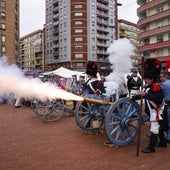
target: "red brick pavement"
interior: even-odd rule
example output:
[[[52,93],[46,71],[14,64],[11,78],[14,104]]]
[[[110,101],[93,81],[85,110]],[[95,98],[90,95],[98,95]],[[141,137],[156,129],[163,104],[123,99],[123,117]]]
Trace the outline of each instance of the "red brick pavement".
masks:
[[[136,157],[136,143],[118,148],[104,146],[104,142],[107,141],[105,134],[99,136],[93,135],[89,135],[83,132],[75,122],[75,117],[66,115],[56,122],[46,123],[39,119],[30,108],[23,106],[17,109],[12,105],[6,104],[1,104],[0,107],[0,170],[107,170],[111,169],[116,170],[170,170],[170,146],[167,148],[157,148],[155,154],[143,154],[140,152],[138,157]],[[141,134],[141,141],[140,150],[147,145],[148,140],[145,136],[149,126],[146,124],[142,125]]]

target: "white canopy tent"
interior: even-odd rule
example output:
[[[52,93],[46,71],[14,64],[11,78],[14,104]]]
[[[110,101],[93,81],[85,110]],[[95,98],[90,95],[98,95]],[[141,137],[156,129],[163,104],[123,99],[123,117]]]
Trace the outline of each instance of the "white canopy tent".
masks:
[[[73,75],[76,75],[78,79],[80,76],[84,76],[85,77],[86,76],[85,72],[76,71],[72,70],[62,67],[61,67],[57,69],[56,70],[45,73],[42,74],[45,76],[53,76],[57,75],[64,78],[72,78]]]

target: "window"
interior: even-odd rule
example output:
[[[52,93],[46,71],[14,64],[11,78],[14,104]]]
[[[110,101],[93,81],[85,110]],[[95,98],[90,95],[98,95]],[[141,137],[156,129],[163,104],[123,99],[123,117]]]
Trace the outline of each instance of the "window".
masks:
[[[75,16],[83,16],[83,13],[82,13],[78,12],[80,13],[75,13]]]
[[[144,45],[150,44],[150,42],[149,38],[145,39],[144,39],[143,43],[144,41]]]
[[[6,41],[6,36],[4,35],[2,35],[1,40],[4,44]]]
[[[76,63],[76,67],[83,67],[83,63]]]
[[[2,46],[2,52],[5,53],[6,51],[6,47],[4,46]]]
[[[83,29],[75,29],[75,33],[82,33],[83,31]]]
[[[79,37],[75,38],[75,41],[83,41],[83,38],[82,37]]]
[[[156,27],[159,28],[163,26],[163,22],[161,21],[156,23]]]
[[[156,9],[157,11],[157,13],[159,13],[163,11],[163,6],[160,7]]]
[[[163,56],[163,49],[159,49],[157,52],[157,56],[159,57]]]
[[[6,19],[6,14],[3,12],[2,11],[0,15],[1,19]]]
[[[75,25],[82,25],[84,23],[81,21],[75,21]]]
[[[83,58],[83,54],[75,54],[75,58]]]
[[[170,46],[168,49],[168,55],[170,55]]]
[[[75,49],[83,49],[83,46],[75,46]]]
[[[95,31],[97,30],[93,29],[92,30],[92,34],[95,34]]]
[[[6,25],[2,23],[0,27],[1,29],[5,30],[6,26]]]
[[[75,5],[75,7],[76,9],[81,8],[82,8],[82,5],[80,4],[79,4]]]
[[[157,42],[163,42],[163,35],[159,35],[158,37],[157,35]]]
[[[6,2],[5,1],[1,1],[0,6],[1,8],[5,9],[6,7]]]
[[[95,18],[95,14],[90,15],[93,17],[91,18]]]

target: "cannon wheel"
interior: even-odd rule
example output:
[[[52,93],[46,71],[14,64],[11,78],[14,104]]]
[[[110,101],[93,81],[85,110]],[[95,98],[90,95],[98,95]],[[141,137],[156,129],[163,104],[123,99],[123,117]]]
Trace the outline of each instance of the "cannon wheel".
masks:
[[[139,127],[139,119],[140,107],[137,103],[136,101],[128,100],[128,98],[123,98],[118,100],[112,105],[111,105],[107,112],[107,115],[105,125],[106,134],[109,140],[114,144],[118,146],[123,146],[128,144],[132,142],[136,137],[138,133]]]
[[[92,110],[92,107],[95,105],[87,102],[83,102],[79,101],[76,106],[75,118],[77,123],[82,129],[86,131],[97,130],[103,125],[104,121],[104,117],[100,115],[100,116],[95,115]]]
[[[37,100],[33,100],[31,104],[31,106],[33,110],[39,118],[46,122],[50,122],[57,121],[62,115],[64,111],[64,102],[61,100],[52,101],[44,102]]]

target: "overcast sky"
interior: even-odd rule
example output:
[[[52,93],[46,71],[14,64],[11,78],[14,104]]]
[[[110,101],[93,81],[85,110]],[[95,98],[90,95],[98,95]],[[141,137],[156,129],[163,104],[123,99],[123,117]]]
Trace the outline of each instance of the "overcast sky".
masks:
[[[44,24],[45,24],[45,0],[20,0],[20,36],[23,36],[39,29],[42,29]],[[136,23],[138,19],[137,17],[136,10],[138,6],[136,2],[136,0],[119,0],[117,1],[123,5],[119,7],[118,8],[118,14],[119,14],[118,18],[128,20],[128,21]]]

